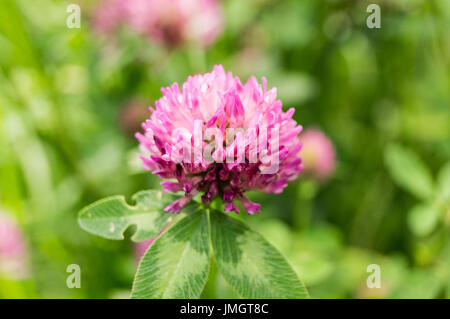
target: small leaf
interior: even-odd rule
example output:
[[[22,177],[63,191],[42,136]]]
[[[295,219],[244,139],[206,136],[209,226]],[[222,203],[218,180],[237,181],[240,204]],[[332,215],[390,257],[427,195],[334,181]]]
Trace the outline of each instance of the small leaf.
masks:
[[[211,240],[215,258],[220,272],[226,281],[244,298],[308,298],[308,292],[295,272],[280,253],[260,235],[238,220],[229,217],[217,211],[211,211]]]
[[[207,279],[210,265],[209,240],[209,234],[207,216],[204,211],[198,211],[189,214],[170,228],[157,239],[143,257],[140,263],[133,286],[132,294],[132,298],[199,298]]]
[[[413,151],[396,144],[392,144],[387,147],[385,154],[385,162],[394,180],[401,186],[416,196],[422,199],[429,199],[433,194],[433,182],[431,174],[428,168]]]
[[[143,241],[151,238],[157,236],[172,215],[164,212],[164,208],[172,201],[176,199],[173,196],[167,195],[160,191],[146,190],[137,193],[133,195],[132,199],[136,202],[136,206],[131,206],[126,203],[124,196],[113,196],[97,201],[81,210],[79,214],[79,224],[85,230],[93,234],[109,239],[119,240],[124,238],[123,234],[128,227],[135,224],[138,228],[132,238],[133,241]]]
[[[440,170],[438,174],[437,182],[438,184],[438,195],[442,200],[450,202],[450,162],[449,162],[443,166]]]
[[[439,219],[439,215],[438,210],[431,205],[427,204],[421,204],[416,206],[409,212],[408,219],[408,223],[412,232],[418,236],[426,236],[430,234],[435,228],[437,224]]]

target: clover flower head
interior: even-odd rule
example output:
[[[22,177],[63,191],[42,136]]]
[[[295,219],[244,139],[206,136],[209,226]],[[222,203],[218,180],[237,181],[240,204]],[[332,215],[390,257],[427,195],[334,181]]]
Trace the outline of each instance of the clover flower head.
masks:
[[[189,42],[193,42],[199,45],[208,45],[212,43],[220,33],[222,28],[222,14],[220,6],[216,0],[105,0],[103,4],[98,8],[94,20],[94,27],[109,34],[121,24],[125,25],[136,32],[144,35],[151,39],[164,43],[168,46],[174,46]]]
[[[277,99],[276,88],[267,89],[267,80],[262,77],[262,86],[253,76],[244,84],[230,72],[226,72],[221,65],[216,65],[211,73],[190,76],[181,87],[176,83],[169,87],[162,89],[163,96],[155,102],[155,107],[150,109],[152,117],[142,124],[145,134],[136,133],[142,152],[143,167],[165,180],[161,184],[166,192],[184,192],[184,196],[166,207],[165,212],[179,212],[196,194],[202,194],[201,198],[204,203],[208,203],[219,196],[223,201],[226,212],[233,211],[239,214],[238,201],[249,214],[260,213],[260,205],[249,200],[244,194],[248,191],[255,190],[267,193],[281,193],[289,181],[295,179],[302,168],[301,159],[299,153],[301,146],[298,136],[302,129],[293,118],[294,108],[283,113],[281,101]]]
[[[303,160],[304,172],[309,175],[320,180],[324,180],[330,177],[333,173],[335,169],[335,150],[332,142],[323,132],[315,128],[311,128],[303,132],[300,139],[303,146],[300,154]]]
[[[0,212],[0,273],[5,273],[10,277],[21,278],[25,277],[27,273],[27,250],[20,229],[14,221],[9,215]]]

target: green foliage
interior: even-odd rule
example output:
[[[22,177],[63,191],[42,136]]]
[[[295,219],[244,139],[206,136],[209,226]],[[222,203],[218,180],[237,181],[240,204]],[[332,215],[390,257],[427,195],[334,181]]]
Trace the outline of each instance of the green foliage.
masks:
[[[428,168],[413,151],[396,144],[392,144],[386,148],[385,157],[385,162],[391,174],[396,182],[417,197],[423,199],[430,199],[433,194],[433,182],[431,174]]]
[[[434,182],[428,168],[413,151],[397,144],[391,144],[386,148],[385,157],[385,162],[394,180],[401,186],[408,190],[419,198],[423,200],[423,202],[413,207],[408,214],[408,223],[411,230],[416,236],[426,236],[432,233],[438,224],[441,215],[447,214],[449,205],[448,198],[450,191],[450,165],[448,164],[441,168],[439,173],[436,187],[434,187]]]
[[[193,202],[188,210],[188,214],[157,238],[142,258],[135,278],[131,298],[199,298],[207,280],[210,264],[210,255],[213,254],[219,269],[225,280],[244,298],[308,298],[308,292],[292,268],[276,248],[269,243],[260,235],[241,222],[214,210],[210,211]],[[156,222],[151,216],[170,215],[165,213],[158,213],[154,203],[162,203],[162,193],[153,191],[142,191],[133,196],[137,203],[135,209],[129,207],[120,196],[105,199],[88,206],[79,213],[79,223],[88,232],[110,239],[123,239],[123,233],[129,225],[136,224],[138,230],[133,238],[137,240],[143,240],[157,235],[167,221],[167,217]]]
[[[85,230],[93,234],[109,239],[114,239],[119,240],[124,238],[123,235],[126,229],[132,225],[136,225],[137,229],[132,238],[135,241],[143,241],[149,239],[158,235],[162,228],[166,225],[171,214],[164,213],[163,209],[169,202],[174,200],[173,196],[169,196],[159,191],[147,190],[136,193],[132,198],[137,204],[134,206],[129,206],[126,202],[124,196],[115,196],[106,198],[98,201],[84,208],[79,215],[79,224]]]
[[[183,298],[187,299],[198,298],[202,292],[208,276],[210,261],[209,228],[206,214],[202,211],[198,211],[190,214],[179,221],[157,239],[143,257],[138,268],[133,287],[132,294],[132,298]]]
[[[431,233],[435,228],[439,220],[439,211],[433,205],[427,204],[419,204],[412,208],[412,209],[409,213],[408,218],[408,222],[411,229],[416,235],[421,236],[425,236]]]
[[[295,272],[276,248],[269,243],[260,235],[241,222],[226,216],[222,213],[213,210],[211,214],[211,240],[215,258],[220,272],[227,282],[244,298],[305,298],[309,296],[307,291]]]
[[[446,201],[449,206],[450,206],[450,162],[449,162],[441,168],[438,174],[437,181],[437,191],[438,197],[444,201]]]

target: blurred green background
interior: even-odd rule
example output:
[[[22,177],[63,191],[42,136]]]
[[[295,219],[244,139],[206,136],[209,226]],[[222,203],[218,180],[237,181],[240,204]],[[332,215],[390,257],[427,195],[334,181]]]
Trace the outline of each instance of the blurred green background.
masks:
[[[325,132],[333,142],[337,155],[337,168],[333,177],[321,182],[305,177],[291,183],[282,195],[251,194],[253,199],[262,203],[262,215],[242,217],[284,253],[299,273],[313,298],[450,298],[450,2],[445,0],[377,0],[381,8],[381,29],[369,29],[366,24],[368,1],[308,0],[227,0],[221,2],[224,13],[224,30],[215,43],[206,49],[190,46],[168,50],[123,28],[113,40],[101,37],[89,25],[95,1],[81,1],[81,29],[68,29],[66,23],[68,1],[1,0],[0,5],[0,211],[13,216],[19,223],[29,250],[29,276],[18,280],[0,273],[0,298],[128,298],[137,263],[133,245],[130,241],[109,241],[87,234],[77,225],[77,212],[85,205],[106,196],[118,194],[130,195],[142,189],[159,187],[157,178],[141,169],[137,156],[137,142],[133,136],[141,121],[148,116],[147,107],[160,97],[160,87],[183,82],[189,74],[211,71],[213,64],[220,64],[245,80],[251,75],[267,77],[269,86],[276,86],[285,109],[295,107],[295,119],[306,128],[314,126]],[[204,292],[204,298],[224,298],[236,296],[219,275],[213,273]],[[82,275],[80,290],[66,287],[68,264],[80,264]],[[381,289],[369,289],[366,284],[370,263],[381,266]]]

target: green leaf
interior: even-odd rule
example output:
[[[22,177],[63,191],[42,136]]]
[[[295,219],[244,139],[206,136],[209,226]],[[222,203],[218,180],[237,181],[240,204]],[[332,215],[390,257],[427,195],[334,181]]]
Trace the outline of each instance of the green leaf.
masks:
[[[220,272],[226,281],[244,298],[308,298],[308,292],[295,272],[278,250],[269,243],[260,235],[238,220],[229,217],[217,211],[211,211],[211,239],[214,255]]]
[[[143,241],[149,239],[158,235],[163,227],[167,224],[168,220],[174,214],[165,213],[164,208],[172,201],[176,199],[172,196],[165,194],[160,191],[147,190],[136,193],[132,197],[133,201],[137,202],[135,206],[131,206],[126,203],[124,196],[113,196],[97,201],[81,210],[79,214],[79,224],[85,230],[93,234],[109,239],[119,240],[124,238],[123,234],[128,227],[135,224],[138,228],[132,238],[133,241]]]
[[[408,219],[408,223],[412,232],[418,236],[426,236],[430,234],[435,228],[438,222],[439,218],[439,213],[438,209],[429,204],[421,204],[416,206],[409,212]]]
[[[395,182],[416,196],[422,199],[429,199],[433,194],[433,182],[431,174],[428,168],[413,151],[396,144],[392,144],[387,147],[385,154],[385,162]]]
[[[449,162],[443,166],[440,170],[438,174],[437,182],[438,186],[438,195],[442,200],[450,202],[450,162]]]
[[[132,291],[132,298],[199,298],[207,280],[210,264],[210,259],[209,232],[206,212],[200,210],[189,214],[170,228],[157,239],[143,257],[138,268]]]
[[[445,283],[442,282],[436,274],[435,270],[433,268],[427,269],[416,268],[412,268],[406,275],[402,281],[399,286],[389,297],[393,299],[429,299],[438,298],[439,295]]]

